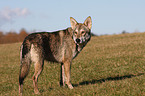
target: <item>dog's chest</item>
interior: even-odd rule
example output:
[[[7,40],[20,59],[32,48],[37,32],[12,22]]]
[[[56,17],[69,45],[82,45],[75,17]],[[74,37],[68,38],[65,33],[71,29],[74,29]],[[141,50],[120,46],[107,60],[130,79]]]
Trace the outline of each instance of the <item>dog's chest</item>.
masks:
[[[76,45],[75,49],[73,53],[73,59],[80,53],[83,48],[83,47]]]

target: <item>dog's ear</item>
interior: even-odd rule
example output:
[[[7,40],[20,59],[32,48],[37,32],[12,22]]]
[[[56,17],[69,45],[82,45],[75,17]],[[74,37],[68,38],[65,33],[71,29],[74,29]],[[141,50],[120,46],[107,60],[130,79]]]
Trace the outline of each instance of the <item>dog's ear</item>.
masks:
[[[75,27],[78,23],[73,17],[70,17],[70,21],[72,29],[76,28]]]
[[[90,16],[88,17],[87,18],[84,22],[85,26],[86,25],[90,30],[92,26],[92,21]]]

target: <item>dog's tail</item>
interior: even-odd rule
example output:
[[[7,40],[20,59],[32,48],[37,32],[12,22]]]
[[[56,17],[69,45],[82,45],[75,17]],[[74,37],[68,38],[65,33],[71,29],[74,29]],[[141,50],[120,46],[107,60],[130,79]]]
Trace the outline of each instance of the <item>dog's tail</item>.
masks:
[[[19,81],[19,92],[21,96],[23,89],[23,82],[26,76],[28,75],[30,67],[31,60],[30,56],[31,58],[30,53],[31,45],[29,41],[30,40],[24,40],[23,44],[21,46],[20,55],[20,59],[21,63],[20,66]]]

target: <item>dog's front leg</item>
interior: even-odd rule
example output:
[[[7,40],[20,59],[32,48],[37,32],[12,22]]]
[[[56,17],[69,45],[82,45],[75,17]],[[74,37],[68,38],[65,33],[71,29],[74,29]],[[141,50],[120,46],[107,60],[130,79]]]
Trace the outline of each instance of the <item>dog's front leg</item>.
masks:
[[[63,86],[64,88],[65,84],[65,76],[64,65],[65,64],[61,63],[61,67],[60,70],[61,68],[60,77],[60,86]]]
[[[71,69],[71,61],[67,60],[69,61],[65,61],[64,64],[64,69],[65,73],[64,71],[65,75],[66,79],[65,77],[66,80],[66,83],[68,87],[68,88],[73,89],[73,87],[70,81],[70,77]]]

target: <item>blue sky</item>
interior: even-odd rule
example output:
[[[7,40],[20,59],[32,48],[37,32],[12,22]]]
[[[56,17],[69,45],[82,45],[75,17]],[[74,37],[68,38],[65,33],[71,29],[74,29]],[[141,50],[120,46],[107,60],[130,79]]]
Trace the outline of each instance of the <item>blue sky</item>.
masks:
[[[18,33],[20,29],[24,28],[28,31],[31,32],[35,30],[39,30],[54,31],[64,29],[68,27],[70,27],[70,17],[74,17],[78,22],[84,22],[84,20],[89,16],[93,17],[92,18],[92,32],[99,35],[104,34],[118,34],[122,32],[124,30],[127,32],[145,32],[145,0],[70,0],[19,0],[2,0],[0,4],[0,30],[7,32],[11,30],[17,31]]]

